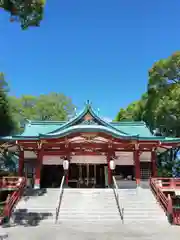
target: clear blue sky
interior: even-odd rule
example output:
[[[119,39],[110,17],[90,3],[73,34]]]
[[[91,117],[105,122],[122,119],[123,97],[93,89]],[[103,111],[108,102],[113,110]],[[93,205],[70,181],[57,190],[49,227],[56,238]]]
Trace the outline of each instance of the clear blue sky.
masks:
[[[114,118],[119,109],[140,98],[141,94],[146,91],[147,77],[148,70],[156,60],[167,57],[176,50],[180,50],[180,20],[179,16],[180,6],[179,0],[102,0],[47,0],[45,16],[40,28],[32,28],[26,31],[22,31],[17,23],[10,23],[8,19],[8,15],[0,10],[0,50],[0,71],[5,72],[8,82],[9,80],[12,95],[19,96],[23,94],[35,95],[44,94],[51,92],[60,92],[72,98],[73,102],[80,110],[83,106],[85,100],[90,99],[95,107],[100,109],[101,114],[107,117]]]

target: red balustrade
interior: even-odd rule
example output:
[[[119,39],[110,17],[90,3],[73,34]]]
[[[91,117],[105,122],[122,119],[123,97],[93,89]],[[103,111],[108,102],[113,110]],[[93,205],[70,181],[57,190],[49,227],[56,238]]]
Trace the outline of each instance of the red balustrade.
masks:
[[[175,210],[177,211],[174,211],[173,216],[175,226],[176,225],[180,225],[180,210],[178,209]]]
[[[3,189],[1,188],[6,189],[11,189],[18,188],[19,181],[20,177],[9,177],[5,176],[1,178],[0,179],[0,188]]]
[[[176,190],[180,189],[180,178],[153,178],[151,179],[154,183],[155,184],[159,186],[157,187],[164,189],[168,189],[172,188],[173,189],[178,189]]]
[[[26,179],[23,177],[3,177],[0,181],[0,185],[2,189],[12,190],[14,189],[13,193],[7,197],[4,208],[3,213],[2,219],[5,218],[9,219],[11,215],[13,209],[16,203],[18,202],[22,195],[25,187],[26,185]]]
[[[169,219],[169,221],[173,224],[180,225],[180,208],[177,208],[175,205],[174,207],[172,197],[168,192],[168,195],[165,194],[165,191],[169,190],[169,192],[173,191],[178,190],[180,189],[180,178],[151,178],[150,181],[150,185],[151,189],[161,206],[164,210]]]

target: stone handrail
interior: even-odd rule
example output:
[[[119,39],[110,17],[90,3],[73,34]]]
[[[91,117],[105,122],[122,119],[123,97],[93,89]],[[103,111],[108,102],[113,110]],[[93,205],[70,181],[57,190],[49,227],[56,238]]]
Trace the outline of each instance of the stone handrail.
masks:
[[[63,176],[61,182],[60,186],[60,190],[59,195],[58,202],[56,210],[56,214],[55,223],[57,223],[59,215],[60,207],[63,194],[63,189],[64,191],[63,187],[65,179],[65,176]]]
[[[124,209],[121,202],[121,205],[119,199],[118,187],[115,177],[114,176],[112,177],[113,181],[113,188],[115,197],[119,212],[122,222],[123,224],[124,222]]]

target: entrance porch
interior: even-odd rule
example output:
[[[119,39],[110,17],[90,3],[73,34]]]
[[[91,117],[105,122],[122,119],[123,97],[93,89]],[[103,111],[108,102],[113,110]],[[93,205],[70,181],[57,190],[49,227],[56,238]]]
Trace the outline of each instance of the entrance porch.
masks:
[[[108,180],[107,165],[105,164],[78,164],[72,163],[74,164],[70,164],[68,173],[67,178],[68,176],[67,186],[71,188],[103,188],[108,187]],[[61,180],[64,174],[63,166],[61,165],[43,165],[41,169],[40,186],[42,188],[53,188],[60,187]]]
[[[66,175],[66,186],[73,188],[105,188],[109,187],[108,164],[96,164],[92,161],[91,163],[70,163],[69,168]],[[61,179],[65,173],[62,165],[54,164],[50,165],[42,165],[41,169],[40,182],[40,188],[56,188],[60,187]],[[123,165],[119,166],[117,165],[113,173],[116,177],[118,181],[124,181],[126,182],[135,181],[135,170],[134,165],[129,166]]]
[[[108,186],[108,183],[107,164],[70,164],[69,171],[68,186],[74,188],[104,188]]]

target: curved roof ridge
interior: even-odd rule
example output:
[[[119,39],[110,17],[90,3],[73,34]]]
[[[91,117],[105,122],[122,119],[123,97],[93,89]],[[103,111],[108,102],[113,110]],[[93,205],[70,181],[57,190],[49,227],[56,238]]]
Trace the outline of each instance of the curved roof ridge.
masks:
[[[120,130],[115,127],[110,123],[104,120],[96,114],[96,113],[93,109],[90,102],[88,100],[87,102],[84,109],[77,115],[73,118],[63,124],[57,129],[49,133],[51,134],[70,127],[73,125],[74,125],[80,120],[87,114],[90,113],[92,116],[94,118],[103,125],[116,131],[122,134],[124,134],[128,136],[132,136],[128,134],[127,133]]]

